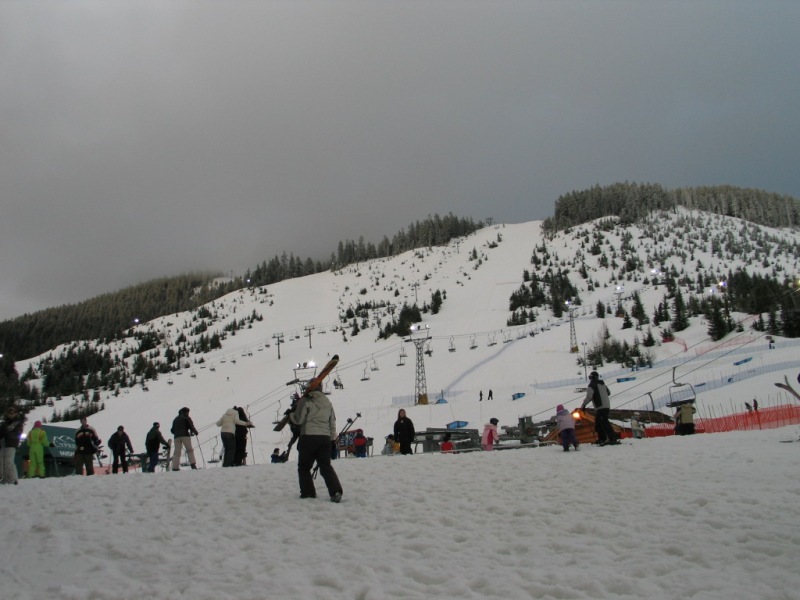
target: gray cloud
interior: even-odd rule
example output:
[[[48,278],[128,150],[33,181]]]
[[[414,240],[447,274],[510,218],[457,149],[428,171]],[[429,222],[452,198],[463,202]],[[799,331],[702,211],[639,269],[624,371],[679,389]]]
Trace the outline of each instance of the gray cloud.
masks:
[[[669,187],[725,183],[799,195],[800,84],[797,75],[799,4],[785,2],[653,2],[137,2],[3,3],[0,72],[2,219],[0,223],[0,318],[76,301],[154,277],[207,268],[239,272],[284,251],[324,259],[343,238],[379,239],[433,212],[515,222],[546,218],[560,193],[623,180],[659,182]]]

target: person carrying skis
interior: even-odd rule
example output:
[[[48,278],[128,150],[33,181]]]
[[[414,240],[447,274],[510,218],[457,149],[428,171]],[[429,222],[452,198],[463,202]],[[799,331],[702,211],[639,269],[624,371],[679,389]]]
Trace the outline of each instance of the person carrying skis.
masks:
[[[4,484],[18,484],[18,476],[15,461],[16,452],[18,447],[25,420],[24,415],[20,415],[17,407],[13,405],[9,405],[5,412],[2,423],[0,423],[0,481]]]
[[[399,443],[400,449],[400,454],[405,455],[409,455],[413,454],[411,444],[415,438],[415,430],[413,422],[407,417],[404,409],[398,410],[398,417],[394,425],[394,438]]]
[[[494,449],[494,445],[499,441],[499,435],[497,431],[497,426],[500,421],[496,418],[491,418],[489,423],[485,425],[481,440],[481,446],[484,451],[491,451]]]
[[[599,446],[618,444],[619,442],[609,421],[610,405],[610,392],[604,381],[600,378],[598,372],[592,371],[589,376],[589,382],[587,389],[586,396],[581,406],[581,410],[585,410],[586,406],[591,402],[595,409],[595,430],[597,434]]]
[[[297,444],[298,452],[298,473],[300,492],[300,498],[316,498],[316,491],[311,471],[315,461],[326,485],[331,502],[338,503],[342,499],[343,489],[331,462],[331,448],[338,436],[335,413],[332,404],[326,395],[318,390],[314,390],[299,399],[295,408],[290,414],[290,420],[295,426],[300,428],[300,436]]]
[[[577,451],[579,446],[576,434],[575,425],[575,420],[570,411],[566,409],[563,405],[559,404],[556,408],[557,412],[555,417],[561,443],[564,451],[568,452],[571,444]]]
[[[29,433],[26,439],[26,443],[28,447],[29,459],[29,468],[27,476],[29,478],[39,477],[43,479],[46,475],[44,461],[44,448],[47,446],[54,447],[54,444],[50,443],[46,432],[41,428],[42,422],[37,420],[34,424],[34,428]]]
[[[173,422],[171,432],[174,436],[174,442],[172,466],[172,471],[180,471],[181,448],[185,448],[190,463],[191,469],[196,469],[196,462],[191,440],[192,435],[197,436],[198,432],[195,428],[192,420],[189,416],[190,409],[187,407],[182,407]]]
[[[124,474],[128,472],[127,453],[133,454],[133,450],[130,438],[124,430],[124,426],[120,425],[115,432],[109,438],[107,444],[113,455],[112,471],[113,475],[119,472],[120,463]]]
[[[221,428],[221,436],[224,450],[223,461],[223,467],[230,467],[234,466],[234,458],[236,447],[236,443],[235,434],[237,426],[254,427],[250,421],[240,419],[238,410],[235,408],[229,408],[225,412],[215,424]]]
[[[152,427],[146,436],[145,446],[149,461],[146,470],[146,472],[154,473],[159,460],[159,448],[169,449],[169,444],[160,431],[160,425],[158,422],[154,422]]]

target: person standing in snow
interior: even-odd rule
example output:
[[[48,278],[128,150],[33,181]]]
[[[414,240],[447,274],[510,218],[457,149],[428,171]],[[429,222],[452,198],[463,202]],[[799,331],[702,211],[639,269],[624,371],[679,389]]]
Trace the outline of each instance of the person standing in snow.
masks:
[[[585,410],[586,406],[591,402],[595,409],[595,428],[598,438],[598,446],[610,445],[619,443],[611,425],[609,421],[610,405],[610,392],[604,381],[600,378],[598,372],[592,371],[589,376],[589,382],[587,389],[586,396],[581,406],[581,410]]]
[[[82,475],[85,466],[87,477],[94,474],[93,460],[95,455],[100,447],[101,441],[93,427],[89,426],[86,417],[80,417],[81,427],[76,431],[75,438],[76,448],[74,457],[75,475]]]
[[[497,430],[497,426],[500,421],[496,418],[491,418],[489,423],[485,425],[481,440],[481,446],[484,451],[491,451],[494,449],[494,445],[499,441],[499,435]]]
[[[564,451],[568,451],[571,444],[577,451],[579,446],[576,434],[575,425],[575,420],[570,411],[566,409],[560,403],[557,407],[556,420],[557,427],[559,434],[561,443]]]
[[[414,454],[411,445],[415,438],[415,430],[413,422],[408,418],[404,409],[398,410],[398,417],[394,425],[394,437],[400,446],[400,454],[405,455],[409,455]]]
[[[493,400],[493,393],[492,389],[490,389],[488,390],[487,401]]]
[[[154,472],[159,460],[159,451],[160,447],[169,448],[169,444],[160,431],[160,425],[158,422],[154,422],[152,427],[146,436],[145,446],[149,461],[146,471],[151,473]]]
[[[454,445],[451,439],[451,433],[447,432],[444,436],[443,440],[440,446],[440,451],[443,453],[454,453]]]
[[[633,437],[636,439],[641,439],[645,437],[645,429],[639,418],[641,413],[635,411],[632,418],[631,417],[630,425],[632,432]]]
[[[121,463],[123,474],[128,472],[127,452],[133,454],[133,450],[130,438],[124,430],[124,426],[120,425],[115,433],[109,437],[107,444],[113,455],[112,473],[117,474]]]
[[[300,428],[300,436],[297,444],[298,452],[298,474],[300,490],[300,498],[316,498],[316,490],[311,472],[312,466],[316,462],[327,488],[331,501],[337,503],[342,499],[343,491],[339,479],[331,463],[331,448],[338,436],[334,409],[328,397],[322,392],[316,390],[302,396],[298,401],[296,407],[290,414],[290,420],[295,426]]]
[[[675,413],[676,429],[676,433],[679,435],[691,435],[695,433],[694,414],[697,412],[695,407],[692,402],[687,402],[680,405]]]
[[[254,425],[249,421],[240,419],[238,411],[234,408],[229,408],[225,412],[215,424],[221,428],[221,436],[224,450],[223,463],[222,467],[230,467],[234,466],[234,457],[236,448],[235,431],[237,426],[250,427]]]
[[[44,448],[47,446],[55,446],[49,442],[47,434],[41,427],[42,423],[37,420],[34,424],[34,428],[27,434],[26,443],[28,447],[29,461],[29,468],[27,476],[29,478],[39,477],[43,479],[46,475],[44,461]]]
[[[234,466],[241,466],[246,465],[248,428],[249,427],[237,424],[235,428],[235,449],[233,462]],[[233,407],[237,410],[240,421],[249,421],[246,413],[243,407]]]
[[[25,419],[24,415],[20,415],[17,407],[13,405],[9,405],[5,412],[2,423],[0,423],[0,481],[4,484],[18,484],[18,476],[15,461],[16,453],[23,430]]]
[[[191,469],[196,469],[196,462],[191,441],[191,435],[197,436],[198,432],[195,428],[192,420],[189,416],[190,409],[187,407],[182,407],[173,422],[171,432],[174,436],[174,443],[172,467],[172,471],[180,471],[181,448],[185,448],[190,463]]]

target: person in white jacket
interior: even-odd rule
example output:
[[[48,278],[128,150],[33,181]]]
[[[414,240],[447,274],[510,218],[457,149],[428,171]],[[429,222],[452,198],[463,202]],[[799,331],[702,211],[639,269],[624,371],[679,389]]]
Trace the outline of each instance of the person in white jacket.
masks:
[[[244,421],[240,419],[238,411],[233,408],[229,408],[215,424],[221,428],[221,436],[224,450],[223,461],[223,467],[230,467],[234,465],[235,445],[235,429],[236,425],[240,425],[248,427],[254,427],[250,421]]]

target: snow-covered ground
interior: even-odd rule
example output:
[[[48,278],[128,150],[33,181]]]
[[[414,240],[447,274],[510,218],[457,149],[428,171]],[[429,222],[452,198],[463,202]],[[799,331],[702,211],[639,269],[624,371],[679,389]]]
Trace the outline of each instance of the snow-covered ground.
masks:
[[[273,448],[286,446],[290,432],[272,432],[272,422],[288,407],[295,362],[342,357],[335,374],[345,389],[330,390],[341,428],[353,416],[378,448],[404,404],[418,431],[460,420],[479,430],[492,416],[509,426],[525,415],[542,422],[554,414],[556,404],[579,405],[585,372],[570,349],[569,323],[542,312],[535,325],[507,327],[509,295],[520,286],[534,248],[547,246],[550,263],[569,268],[583,304],[575,313],[576,342],[591,348],[605,333],[631,344],[647,330],[622,329],[619,317],[596,318],[596,302],[613,305],[638,290],[649,316],[666,291],[637,277],[619,282],[588,253],[582,256],[591,273],[592,290],[576,271],[579,231],[543,240],[537,223],[489,227],[445,248],[432,248],[235,294],[215,302],[207,334],[256,311],[264,318],[226,338],[223,347],[176,373],[124,391],[118,398],[103,391],[104,410],[89,418],[104,441],[122,423],[140,452],[152,421],[160,421],[165,434],[179,407],[188,406],[201,435],[200,471],[27,481],[0,487],[0,517],[6,526],[0,561],[3,597],[16,598],[392,598],[794,598],[800,586],[796,565],[800,544],[797,471],[800,445],[778,442],[800,436],[797,426],[771,430],[638,440],[608,449],[586,446],[574,454],[553,447],[480,453],[338,460],[335,464],[346,492],[342,504],[298,499],[295,464],[266,465]],[[644,409],[668,399],[674,376],[697,387],[699,416],[712,417],[739,411],[755,397],[764,408],[796,401],[773,385],[786,377],[794,383],[800,366],[800,345],[779,338],[771,350],[765,335],[749,328],[714,343],[700,317],[676,341],[653,347],[655,366],[634,372],[610,364],[598,369],[610,384],[614,408]],[[411,407],[416,377],[414,346],[396,338],[377,340],[377,326],[352,334],[352,320],[343,327],[338,316],[361,302],[428,302],[436,289],[447,292],[441,313],[428,316],[431,355],[425,355],[428,396],[447,403]],[[220,470],[217,419],[233,404],[246,407],[255,424],[248,467]],[[762,264],[763,258],[711,255],[687,232],[678,241],[697,244],[683,253],[723,273],[740,265]],[[180,314],[139,325],[162,333],[165,347],[197,324],[193,314]],[[674,245],[667,217],[660,236],[633,231],[643,260]],[[31,411],[28,424],[70,404],[67,398]],[[795,257],[775,255],[766,269],[795,270]],[[604,229],[604,253],[619,251],[621,239]],[[666,266],[690,273],[696,265],[674,257]],[[386,309],[369,314],[385,323],[393,317]],[[108,349],[120,355],[131,338]],[[707,235],[718,217],[699,229]],[[792,240],[795,232],[774,232]]]
[[[197,600],[307,598],[352,599],[428,598],[645,599],[794,599],[800,586],[800,515],[798,471],[800,443],[778,443],[798,436],[798,426],[775,430],[638,440],[615,447],[584,447],[568,454],[556,447],[450,455],[424,455],[343,459],[334,463],[346,491],[342,504],[298,499],[295,463],[236,468],[32,481],[1,488],[0,516],[4,532],[0,555],[3,598],[83,600],[182,598]]]

